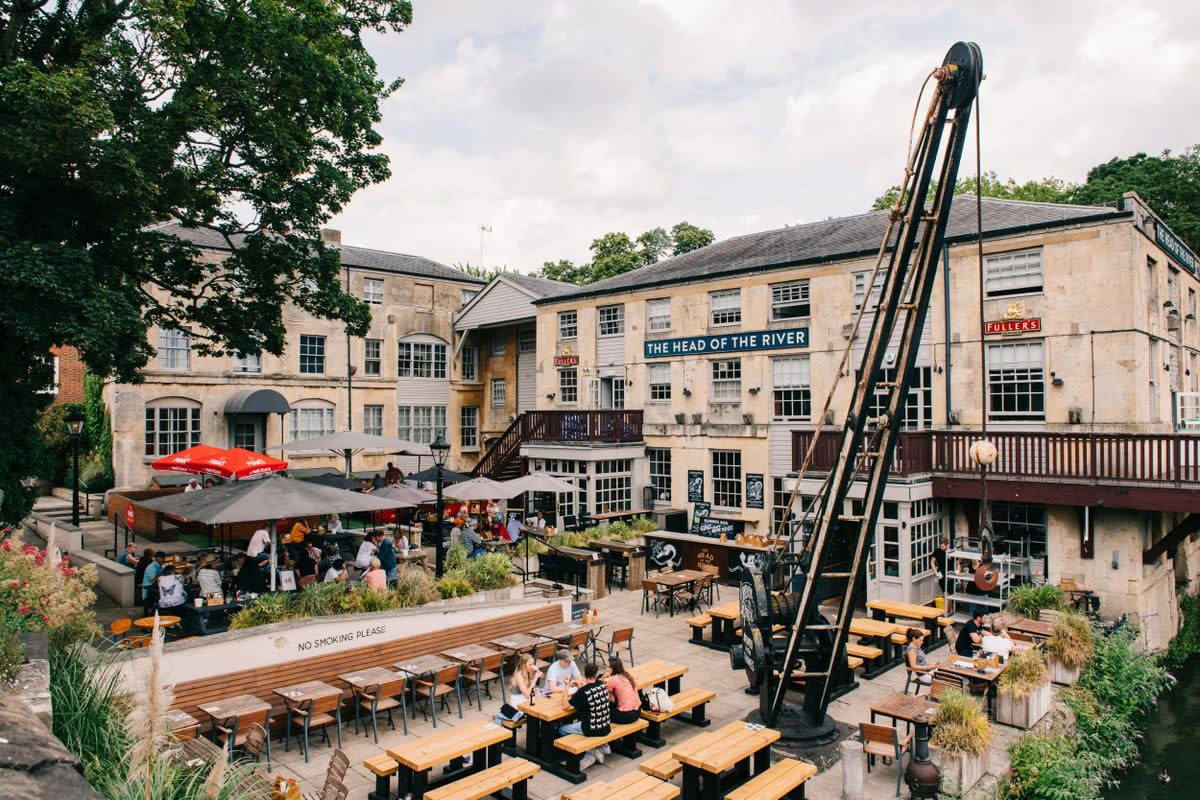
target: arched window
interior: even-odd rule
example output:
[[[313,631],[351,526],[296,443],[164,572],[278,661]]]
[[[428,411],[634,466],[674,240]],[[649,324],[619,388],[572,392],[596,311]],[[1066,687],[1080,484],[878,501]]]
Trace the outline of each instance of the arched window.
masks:
[[[334,433],[334,416],[335,408],[334,404],[327,401],[315,399],[297,401],[292,403],[289,415],[291,423],[291,441],[314,438]]]
[[[149,458],[163,457],[199,444],[201,431],[200,422],[202,405],[196,401],[181,397],[168,397],[153,400],[147,403],[145,409],[145,456]]]
[[[421,334],[407,337],[398,342],[397,376],[402,379],[447,379],[447,345],[445,341],[432,335]]]

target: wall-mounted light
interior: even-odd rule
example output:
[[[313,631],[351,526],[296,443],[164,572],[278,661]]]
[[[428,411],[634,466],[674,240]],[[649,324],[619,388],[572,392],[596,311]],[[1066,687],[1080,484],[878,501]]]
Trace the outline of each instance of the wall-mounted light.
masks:
[[[1120,551],[1115,549],[1112,553],[1112,560],[1111,565],[1113,570],[1118,570],[1120,561]]]
[[[1064,385],[1063,379],[1057,377],[1055,372],[1051,371],[1050,375],[1051,375],[1052,380],[1051,382],[1053,386],[1060,386]]]
[[[1169,309],[1174,307],[1174,304],[1172,300],[1168,299],[1163,304],[1163,309]]]
[[[545,395],[546,399],[552,400],[555,398],[556,394],[555,392],[550,392]]]
[[[760,389],[759,387],[752,387],[748,389],[749,394],[755,395],[759,393]]]
[[[689,396],[689,398],[692,394],[692,393],[690,389],[686,387],[684,387],[682,391],[683,395],[685,396]]]
[[[1163,365],[1164,371],[1170,371],[1171,368],[1169,363],[1167,363]]]

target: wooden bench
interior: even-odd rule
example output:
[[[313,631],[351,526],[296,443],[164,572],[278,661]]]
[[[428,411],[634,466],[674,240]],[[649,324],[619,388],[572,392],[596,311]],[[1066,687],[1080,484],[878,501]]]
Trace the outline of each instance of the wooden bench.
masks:
[[[487,769],[468,775],[453,782],[426,792],[423,796],[428,800],[481,800],[510,787],[512,800],[528,800],[528,780],[540,770],[539,766],[523,758],[512,758]]]
[[[942,616],[937,618],[937,625],[942,628],[950,627],[955,624],[954,618]]]
[[[781,800],[786,797],[795,800],[804,800],[804,784],[819,771],[817,767],[809,763],[789,758],[785,758],[772,766],[767,770],[726,795],[726,800]]]
[[[638,767],[642,772],[664,781],[669,781],[682,770],[682,765],[673,756],[671,750],[665,750],[641,762]]]
[[[367,759],[362,762],[365,768],[376,776],[376,786],[374,791],[368,795],[368,800],[390,800],[390,777],[398,771],[399,764],[388,755],[384,754]]]
[[[903,646],[907,644],[907,631],[905,632],[898,632],[891,634],[890,639],[893,645]],[[929,630],[918,629],[927,637],[929,636]]]
[[[863,658],[858,656],[848,656],[847,659],[848,669],[853,670],[863,666],[865,662]]]
[[[884,651],[880,648],[873,646],[851,643],[846,645],[846,651],[849,656],[856,657],[866,660],[872,660],[882,658]]]
[[[682,716],[685,712],[691,712],[688,717],[682,717],[683,721],[702,727],[707,727],[711,722],[705,718],[706,704],[714,700],[716,696],[714,692],[701,688],[690,688],[670,696],[673,706],[671,711],[660,711],[642,710],[641,717],[650,724],[641,741],[655,748],[664,746],[665,742],[661,737],[660,725],[669,719]]]
[[[602,736],[585,736],[581,734],[570,734],[557,738],[554,742],[555,747],[565,752],[566,770],[562,776],[573,783],[582,783],[586,778],[580,767],[583,754],[607,744],[612,746],[613,751],[632,759],[640,758],[642,754],[637,747],[637,735],[649,727],[648,720],[640,719],[632,723],[611,725],[609,734]]]
[[[712,617],[707,614],[702,614],[685,621],[691,628],[691,641],[696,642],[705,642],[705,629],[712,625]]]
[[[586,787],[561,795],[562,800],[673,800],[681,795],[680,787],[659,780],[647,774],[634,770],[610,781],[592,781]]]
[[[518,750],[518,731],[525,726],[527,719],[523,714],[519,719],[513,720],[500,719],[500,726],[512,732],[512,738],[510,742],[504,744],[502,748],[510,755],[514,753]]]

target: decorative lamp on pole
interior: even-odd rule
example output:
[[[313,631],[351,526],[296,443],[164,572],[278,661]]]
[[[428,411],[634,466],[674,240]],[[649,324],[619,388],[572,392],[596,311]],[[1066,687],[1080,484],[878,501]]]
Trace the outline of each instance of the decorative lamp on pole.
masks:
[[[445,553],[444,502],[443,496],[444,478],[443,469],[448,458],[450,447],[444,437],[444,429],[440,429],[436,438],[430,445],[436,468],[436,503],[435,540],[436,546],[435,569],[436,577],[440,579],[444,572]]]
[[[72,485],[72,525],[79,526],[79,499],[78,494],[79,478],[78,474],[79,468],[79,443],[84,428],[85,418],[77,411],[73,410],[63,418],[71,438],[73,454]]]

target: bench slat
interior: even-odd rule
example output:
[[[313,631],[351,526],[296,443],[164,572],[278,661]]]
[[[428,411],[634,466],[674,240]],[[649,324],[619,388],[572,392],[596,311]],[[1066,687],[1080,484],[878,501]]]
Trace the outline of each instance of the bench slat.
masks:
[[[873,659],[883,657],[883,651],[881,648],[859,644],[850,643],[846,645],[846,651],[848,655],[866,659]]]
[[[682,770],[682,764],[676,760],[670,750],[665,750],[639,764],[639,769],[647,774],[664,781],[669,781]]]
[[[686,620],[686,623],[693,628],[706,627],[712,624],[712,617],[707,614],[703,614]]]
[[[669,712],[659,712],[644,710],[640,713],[643,719],[660,723],[691,710],[697,706],[714,701],[716,696],[714,692],[701,688],[693,687],[671,696],[673,707]]]
[[[645,730],[650,724],[644,719],[640,719],[632,723],[610,725],[610,733],[605,736],[585,736],[581,734],[570,734],[555,739],[554,746],[574,755],[578,755],[601,746],[618,740],[635,733]]]
[[[398,771],[399,763],[386,754],[363,760],[363,766],[377,776],[384,777],[394,774]]]
[[[764,772],[726,795],[726,800],[779,800],[817,773],[817,766],[794,759],[783,759]]]
[[[479,800],[521,781],[527,780],[541,770],[539,766],[523,758],[512,758],[487,769],[467,776],[451,783],[426,792],[424,796],[430,800]]]

